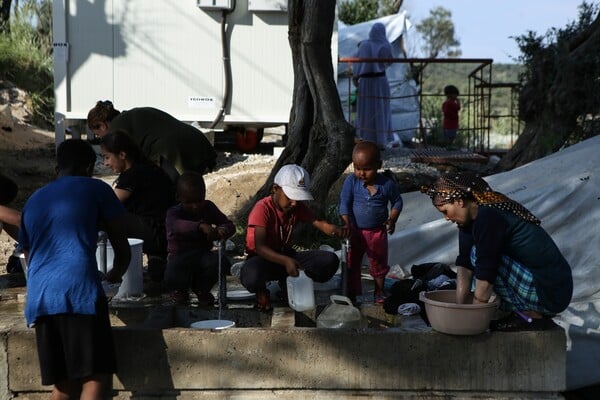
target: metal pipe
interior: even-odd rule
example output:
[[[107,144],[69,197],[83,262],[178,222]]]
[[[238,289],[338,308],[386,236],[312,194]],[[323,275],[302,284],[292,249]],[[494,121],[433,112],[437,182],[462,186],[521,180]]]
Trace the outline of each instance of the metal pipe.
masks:
[[[222,267],[222,263],[223,251],[224,245],[223,240],[219,240],[218,243],[218,294],[219,320],[221,320],[221,312],[223,307],[227,305],[227,287],[226,276],[225,272]]]
[[[107,243],[108,241],[106,232],[100,230],[99,234],[100,256],[100,263],[99,268],[100,266],[101,271],[104,275],[108,272],[107,269],[107,261],[108,263],[107,256]]]
[[[341,293],[343,296],[347,296],[348,288],[348,268],[349,258],[350,240],[347,238],[343,240],[341,248]]]

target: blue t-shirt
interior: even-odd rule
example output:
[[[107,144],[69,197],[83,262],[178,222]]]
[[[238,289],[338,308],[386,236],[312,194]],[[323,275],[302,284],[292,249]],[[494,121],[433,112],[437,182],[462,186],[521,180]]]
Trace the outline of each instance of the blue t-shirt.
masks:
[[[98,226],[101,221],[107,221],[124,214],[125,210],[109,185],[100,180],[76,176],[67,176],[59,178],[35,192],[24,205],[18,243],[25,249],[29,251],[27,277],[27,298],[25,310],[26,323],[30,326],[41,316],[66,313],[95,315],[95,303],[103,294],[95,256],[98,236]]]
[[[392,209],[396,209],[400,212],[402,211],[403,203],[400,192],[395,182],[384,175],[378,173],[374,184],[376,191],[372,196],[364,184],[364,183],[353,174],[349,175],[345,180],[340,195],[340,207],[339,211],[340,215],[348,215],[353,225],[360,229],[370,229],[383,226],[389,217],[388,203]]]

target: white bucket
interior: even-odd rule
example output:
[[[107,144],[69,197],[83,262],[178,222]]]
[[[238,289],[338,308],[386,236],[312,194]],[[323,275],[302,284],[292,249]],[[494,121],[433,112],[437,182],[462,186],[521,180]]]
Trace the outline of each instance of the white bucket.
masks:
[[[143,280],[142,261],[143,253],[142,248],[143,244],[143,240],[135,238],[130,238],[128,239],[131,251],[131,260],[128,268],[126,272],[123,276],[123,280],[117,293],[114,298],[119,298],[126,299],[130,297],[139,297],[143,295]],[[109,241],[107,239],[106,250],[106,270],[108,271],[113,268],[114,251]],[[103,271],[101,263],[102,258],[101,255],[102,248],[99,246],[96,251],[96,258],[99,270]]]

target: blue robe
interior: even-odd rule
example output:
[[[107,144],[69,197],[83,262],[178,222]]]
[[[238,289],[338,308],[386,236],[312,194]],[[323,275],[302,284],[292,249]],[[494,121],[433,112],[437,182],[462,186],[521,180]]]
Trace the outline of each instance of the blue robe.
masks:
[[[385,74],[387,64],[379,62],[354,63],[353,70],[353,75],[358,81],[358,91],[357,114],[355,126],[357,135],[361,139],[375,142],[382,148],[394,139],[391,127],[390,90],[388,79]],[[372,26],[369,35],[369,39],[361,42],[356,57],[361,58],[393,58],[391,46],[386,37],[385,25],[377,23]]]

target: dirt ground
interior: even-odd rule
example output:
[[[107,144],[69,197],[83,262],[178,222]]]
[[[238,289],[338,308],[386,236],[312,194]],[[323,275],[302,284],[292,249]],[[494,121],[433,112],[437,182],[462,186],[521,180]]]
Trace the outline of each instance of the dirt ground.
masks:
[[[19,192],[16,199],[9,205],[20,210],[30,195],[37,189],[54,179],[54,158],[55,152],[54,132],[38,128],[29,123],[30,112],[26,93],[14,87],[5,85],[0,80],[0,110],[8,104],[10,111],[9,126],[0,126],[0,173],[14,180],[19,185]],[[207,188],[207,198],[212,201],[227,215],[232,217],[235,213],[265,182],[277,159],[273,154],[274,147],[281,145],[281,136],[275,128],[274,132],[266,132],[263,141],[255,152],[251,154],[240,153],[234,146],[226,143],[217,143],[216,147],[218,155],[216,170],[205,176]],[[391,168],[396,175],[403,192],[417,189],[422,180],[431,179],[438,174],[437,170],[426,165],[410,163],[407,148],[384,151],[384,168]],[[7,260],[14,250],[15,242],[3,231],[0,235],[0,274],[5,274]],[[112,172],[103,166],[99,157],[94,175],[110,184],[116,177]],[[241,243],[242,239],[238,238],[234,242]],[[336,184],[341,185],[342,177]],[[6,121],[0,125],[7,125]]]
[[[55,147],[54,132],[38,128],[28,123],[30,112],[27,105],[27,94],[16,88],[3,88],[0,81],[0,107],[9,104],[12,126],[2,126],[0,130],[0,172],[15,181],[19,187],[19,193],[10,206],[17,209],[21,209],[29,196],[37,189],[54,179],[54,151]],[[207,187],[207,198],[215,202],[226,215],[230,215],[263,185],[276,160],[271,154],[274,143],[267,143],[262,154],[243,154],[233,151],[219,151],[216,171],[205,176]],[[15,242],[3,231],[0,235],[0,274],[5,273],[7,260],[14,250]],[[96,176],[110,183],[117,177],[102,166],[99,158],[95,173]],[[270,140],[278,140],[276,136]]]

